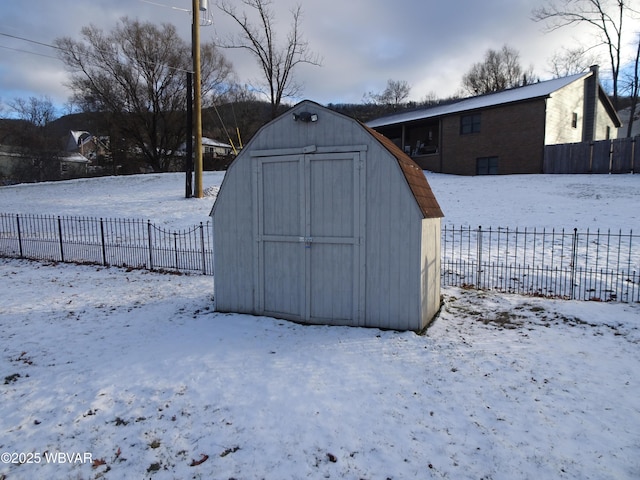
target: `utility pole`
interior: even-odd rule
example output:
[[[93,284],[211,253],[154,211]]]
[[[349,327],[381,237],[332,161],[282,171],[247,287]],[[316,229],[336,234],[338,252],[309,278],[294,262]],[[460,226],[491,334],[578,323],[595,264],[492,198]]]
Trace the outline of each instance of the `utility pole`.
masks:
[[[193,88],[193,72],[187,72],[186,75],[187,99],[186,106],[186,163],[185,168],[186,172],[185,185],[185,197],[190,199],[193,195],[193,94],[192,96]]]
[[[201,73],[200,50],[200,23],[199,19],[200,13],[200,0],[192,0],[192,10],[193,14],[192,27],[192,46],[193,68],[194,72],[193,79],[194,101],[194,131],[195,139],[194,152],[195,156],[194,161],[194,171],[195,175],[194,190],[194,197],[199,198],[203,198],[203,191],[202,178],[203,170],[202,147],[202,122],[201,99]],[[202,10],[206,10],[207,1],[201,3],[203,4]]]

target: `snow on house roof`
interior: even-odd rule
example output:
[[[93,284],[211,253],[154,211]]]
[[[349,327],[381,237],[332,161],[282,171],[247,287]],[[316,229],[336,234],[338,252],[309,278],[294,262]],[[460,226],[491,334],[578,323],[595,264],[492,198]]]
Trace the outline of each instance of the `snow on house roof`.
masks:
[[[201,144],[204,146],[222,148],[229,149],[229,150],[233,149],[232,145],[228,144],[206,137],[202,137]],[[183,142],[177,149],[178,152],[186,152],[186,143]],[[194,139],[195,142],[195,136]]]
[[[207,137],[202,137],[202,145],[210,146],[214,147],[231,148],[233,147],[229,144],[224,143]]]
[[[66,163],[90,163],[90,160],[78,153],[70,153],[66,152],[58,156],[59,160]]]
[[[86,139],[91,137],[90,133],[86,131],[82,131],[70,130],[70,134],[71,136],[74,140],[77,145],[81,139],[82,140],[85,141]]]
[[[550,96],[554,92],[576,81],[581,80],[593,74],[593,71],[587,72],[541,82],[498,92],[464,99],[454,103],[416,110],[383,117],[370,121],[366,125],[372,128],[404,123],[468,111]]]

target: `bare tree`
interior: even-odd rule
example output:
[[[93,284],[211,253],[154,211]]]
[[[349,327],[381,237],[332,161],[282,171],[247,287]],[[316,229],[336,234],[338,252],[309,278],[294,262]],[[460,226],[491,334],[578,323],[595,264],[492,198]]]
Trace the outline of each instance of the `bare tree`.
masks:
[[[623,76],[623,89],[627,91],[630,97],[629,116],[626,135],[628,137],[632,137],[633,125],[637,119],[637,113],[638,97],[640,93],[640,34],[638,34],[637,45],[634,62],[633,63],[633,70],[629,72],[625,72]]]
[[[387,86],[383,92],[379,93],[370,92],[364,96],[366,100],[370,100],[377,104],[382,105],[389,106],[396,109],[405,103],[410,94],[411,88],[407,81],[389,79],[387,82]]]
[[[46,96],[36,97],[32,96],[27,99],[18,97],[9,102],[9,106],[17,115],[21,119],[36,127],[44,127],[50,122],[55,119],[56,114],[56,110],[50,97]]]
[[[477,95],[495,92],[507,89],[531,84],[535,81],[532,67],[526,70],[521,66],[518,51],[504,44],[501,50],[497,50],[489,49],[485,54],[484,61],[474,64],[471,68],[468,73],[463,76],[462,84],[463,90],[472,95]]]
[[[560,78],[589,71],[589,67],[598,63],[598,57],[593,52],[586,49],[582,46],[578,46],[574,48],[564,48],[554,54],[549,61],[550,71],[554,78]]]
[[[22,164],[15,173],[17,178],[21,181],[35,181],[56,180],[60,178],[60,165],[57,156],[60,150],[58,140],[52,130],[51,122],[56,119],[56,109],[50,97],[46,96],[36,97],[31,96],[27,99],[17,97],[7,103],[9,107],[21,122],[13,126],[10,136],[12,144],[20,149],[31,161]]]
[[[533,20],[546,22],[549,32],[563,27],[581,24],[587,25],[595,31],[598,37],[598,44],[593,47],[604,46],[608,54],[612,77],[613,99],[614,108],[618,109],[619,78],[622,59],[622,41],[624,20],[635,12],[633,5],[633,0],[548,0],[545,6],[533,10]]]
[[[293,80],[293,69],[301,64],[309,64],[319,66],[321,62],[317,55],[310,52],[308,44],[301,35],[300,26],[302,10],[300,4],[292,10],[292,22],[285,44],[279,46],[276,39],[275,22],[275,16],[271,7],[273,2],[269,0],[242,0],[243,4],[253,10],[260,19],[255,24],[251,22],[246,11],[240,12],[226,0],[218,2],[218,8],[230,17],[240,28],[240,34],[229,38],[227,42],[219,45],[224,48],[244,49],[250,52],[256,59],[262,71],[264,84],[259,89],[269,97],[271,108],[271,117],[275,118],[278,112],[278,108],[283,98],[296,96],[302,87]]]
[[[83,109],[110,113],[112,124],[117,125],[122,135],[140,152],[155,171],[163,171],[170,168],[176,148],[185,140],[186,73],[192,69],[190,45],[178,36],[175,27],[169,24],[158,26],[149,22],[144,23],[123,17],[113,31],[106,33],[94,25],[82,28],[82,40],[78,41],[65,37],[56,39],[56,45],[60,50],[60,56],[72,74],[70,85]],[[213,95],[220,88],[231,74],[231,66],[211,43],[201,47],[203,98]]]
[[[421,105],[427,106],[436,105],[442,100],[438,97],[436,93],[432,90],[433,91],[430,91],[422,97],[419,103]]]

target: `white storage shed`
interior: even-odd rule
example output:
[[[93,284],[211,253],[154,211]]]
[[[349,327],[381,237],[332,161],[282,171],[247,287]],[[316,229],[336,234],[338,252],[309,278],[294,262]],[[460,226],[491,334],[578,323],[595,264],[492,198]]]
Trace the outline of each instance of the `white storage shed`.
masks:
[[[359,326],[420,331],[432,320],[440,305],[440,233],[442,212],[421,169],[388,139],[357,121],[306,100],[264,126],[249,142],[229,167],[213,208],[215,307],[217,311],[265,315],[304,323]]]

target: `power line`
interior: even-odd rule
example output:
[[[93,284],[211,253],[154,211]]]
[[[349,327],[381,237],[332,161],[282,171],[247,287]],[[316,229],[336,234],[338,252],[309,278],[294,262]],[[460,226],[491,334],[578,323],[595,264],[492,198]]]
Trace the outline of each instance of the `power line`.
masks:
[[[139,0],[140,2],[162,7],[169,8],[180,11],[191,13],[191,10],[172,6],[159,3],[148,0]]]
[[[5,33],[4,32],[0,32],[0,36],[3,36],[28,42],[31,43],[55,49],[62,50],[60,47],[53,45],[37,41],[22,37]]]
[[[0,44],[0,48],[11,50],[17,52],[30,54],[58,60],[61,60],[57,57],[40,53],[14,48],[1,45]]]
[[[51,48],[65,52],[75,53],[73,51],[53,45],[38,41],[27,38],[0,32],[0,36],[11,38]],[[171,70],[187,73],[192,72],[191,70],[179,67],[175,67],[170,65],[163,65],[162,63],[147,61],[147,65],[159,66],[163,66]],[[62,60],[62,59],[48,55],[39,53],[0,45],[0,48],[4,48],[9,50],[51,58]],[[96,49],[96,51],[102,52]]]

